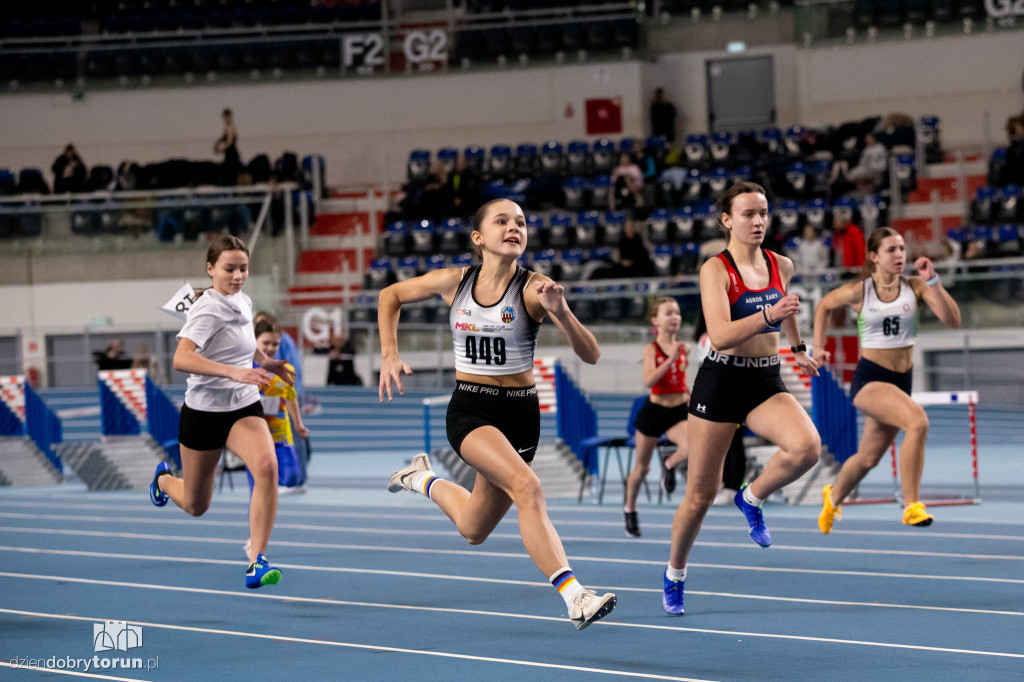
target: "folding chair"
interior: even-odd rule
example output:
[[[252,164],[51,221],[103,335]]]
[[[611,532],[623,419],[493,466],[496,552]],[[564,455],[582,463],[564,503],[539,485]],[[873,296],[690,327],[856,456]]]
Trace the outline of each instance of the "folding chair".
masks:
[[[647,394],[634,399],[627,424],[626,435],[612,438],[595,437],[584,440],[583,445],[587,447],[591,446],[605,448],[603,461],[600,465],[600,487],[598,495],[598,504],[603,503],[603,497],[605,490],[611,456],[615,456],[621,481],[624,487],[632,467],[633,455],[635,448],[635,428],[634,423],[638,413],[647,399]],[[663,437],[658,444],[659,465],[663,466],[663,458],[660,451],[663,446],[673,444]],[[646,477],[642,482],[648,501],[652,499]],[[659,489],[659,504],[662,500],[663,491]],[[623,449],[625,449],[625,461],[623,461]]]

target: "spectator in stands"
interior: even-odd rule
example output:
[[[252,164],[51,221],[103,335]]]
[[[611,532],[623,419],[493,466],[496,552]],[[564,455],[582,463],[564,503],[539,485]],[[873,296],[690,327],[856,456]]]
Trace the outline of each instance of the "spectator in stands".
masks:
[[[655,90],[653,101],[650,106],[650,122],[652,135],[664,137],[670,146],[676,141],[676,106],[665,97],[664,89],[660,87]]]
[[[906,114],[900,113],[889,113],[882,122],[882,131],[877,135],[887,148],[891,150],[895,147],[907,147],[912,153],[916,142],[916,135],[913,118]]]
[[[131,369],[142,369],[146,370],[148,377],[157,385],[161,384],[163,380],[163,371],[161,365],[157,359],[151,355],[147,345],[140,343],[137,348],[136,356],[131,360]]]
[[[802,238],[792,252],[788,254],[794,261],[794,266],[798,272],[809,274],[821,273],[829,266],[829,252],[813,225],[805,225]]]
[[[363,385],[361,377],[355,372],[354,361],[356,350],[350,339],[341,334],[333,334],[329,354],[329,363],[326,384],[331,385]]]
[[[126,356],[125,351],[125,343],[122,337],[118,336],[113,338],[108,346],[104,351],[95,353],[94,357],[99,370],[114,370],[127,369],[132,366],[132,359]]]
[[[224,128],[222,135],[215,143],[214,148],[215,153],[222,153],[224,157],[221,169],[221,181],[223,185],[236,185],[242,165],[237,145],[237,131],[233,122],[233,111],[229,108],[225,108],[222,113]]]
[[[1014,184],[1024,184],[1024,114],[1010,118],[1007,122],[1006,128],[1008,137],[1008,144],[1005,164],[999,174],[999,185]]]
[[[865,145],[856,166],[851,169],[845,160],[836,161],[833,165],[830,181],[836,194],[844,194],[843,188],[835,189],[835,185],[842,179],[851,183],[859,194],[871,194],[880,185],[888,166],[888,149],[869,132],[865,134]]]
[[[464,218],[469,217],[479,203],[481,191],[481,179],[479,174],[467,169],[465,158],[459,157],[454,168],[444,181],[444,193],[447,205],[451,207],[447,214]]]
[[[609,210],[621,210],[626,212],[626,225],[629,229],[635,217],[637,209],[642,208],[644,204],[644,176],[639,166],[635,163],[631,154],[622,152],[618,166],[613,169],[610,178],[612,189],[609,198]]]
[[[864,265],[866,257],[865,236],[859,226],[847,221],[842,224],[834,226],[833,239],[833,263],[835,267],[852,268],[858,268]]]
[[[623,233],[618,244],[620,271],[617,276],[630,278],[651,277],[655,274],[653,261],[648,247],[636,226],[636,222],[628,219],[624,224]]]
[[[51,168],[54,175],[54,194],[84,191],[87,177],[87,168],[72,144],[68,144],[62,154],[56,158]]]

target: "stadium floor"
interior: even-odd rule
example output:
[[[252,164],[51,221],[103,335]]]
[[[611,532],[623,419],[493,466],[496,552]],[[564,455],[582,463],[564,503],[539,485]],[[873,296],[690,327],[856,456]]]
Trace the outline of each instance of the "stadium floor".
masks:
[[[567,620],[563,603],[525,555],[512,512],[483,546],[469,547],[439,511],[421,496],[385,492],[386,475],[402,464],[401,456],[369,455],[315,458],[309,493],[283,496],[269,555],[285,574],[279,586],[245,590],[242,544],[247,534],[245,479],[217,494],[210,512],[195,520],[173,507],[154,509],[144,492],[89,492],[77,483],[41,489],[0,489],[0,679],[51,679],[71,673],[95,679],[163,680],[390,679],[589,680],[606,676],[677,680],[1003,680],[1017,678],[1024,667],[1024,521],[1014,494],[978,505],[935,508],[936,523],[925,529],[903,527],[895,504],[847,507],[845,517],[827,538],[816,530],[817,507],[766,506],[766,519],[776,544],[765,551],[749,541],[741,514],[731,507],[712,507],[691,557],[684,618],[665,616],[659,594],[674,504],[640,506],[643,539],[625,539],[619,506],[551,500],[548,508],[582,584],[618,595],[618,606],[608,618],[579,633]],[[142,648],[95,653],[93,631],[107,621],[125,621],[143,631]],[[139,659],[140,669],[101,668],[119,659]],[[30,660],[66,667],[52,672],[22,667]],[[1020,472],[1014,468],[1002,482],[1019,487]]]

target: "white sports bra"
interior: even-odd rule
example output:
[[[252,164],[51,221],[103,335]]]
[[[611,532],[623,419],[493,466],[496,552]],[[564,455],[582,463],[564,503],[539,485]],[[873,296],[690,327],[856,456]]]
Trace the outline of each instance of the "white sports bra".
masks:
[[[534,274],[519,265],[499,302],[489,306],[480,305],[474,298],[473,291],[481,265],[475,265],[466,269],[453,300],[449,316],[453,338],[456,370],[471,374],[494,376],[515,374],[533,368],[535,347],[540,324],[533,319],[526,310],[523,291]]]
[[[884,349],[902,348],[914,345],[919,321],[917,296],[906,278],[899,277],[899,294],[892,302],[884,302],[880,300],[876,291],[873,277],[869,277],[864,283],[864,292],[863,301],[858,318],[858,328],[861,348]]]

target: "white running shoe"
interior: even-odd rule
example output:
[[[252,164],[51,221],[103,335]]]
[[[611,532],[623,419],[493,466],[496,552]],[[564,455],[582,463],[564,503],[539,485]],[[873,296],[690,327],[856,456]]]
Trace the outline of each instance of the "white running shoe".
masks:
[[[253,557],[251,555],[251,551],[252,547],[251,542],[251,538],[248,538],[245,543],[243,547],[246,556],[251,563],[253,561]]]
[[[570,621],[574,624],[577,630],[581,630],[607,615],[613,610],[616,604],[616,595],[608,593],[598,597],[593,590],[584,590],[574,598],[573,603],[569,610]]]
[[[388,484],[388,490],[393,493],[404,489],[412,493],[421,492],[413,489],[413,481],[417,474],[432,471],[427,453],[420,453],[413,458],[410,465],[394,473],[390,478]]]
[[[735,495],[735,491],[727,488],[722,488],[716,495],[712,503],[713,506],[721,506],[731,504]]]

